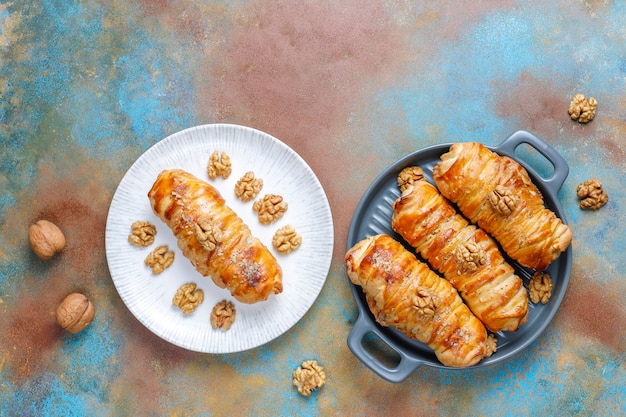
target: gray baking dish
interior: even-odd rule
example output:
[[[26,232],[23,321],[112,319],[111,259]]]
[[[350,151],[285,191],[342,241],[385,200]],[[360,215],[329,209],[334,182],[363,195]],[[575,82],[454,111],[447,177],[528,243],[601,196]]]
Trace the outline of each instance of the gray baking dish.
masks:
[[[385,380],[396,383],[404,380],[421,365],[450,369],[459,369],[442,365],[428,346],[407,337],[395,329],[381,326],[376,322],[368,307],[361,289],[350,282],[351,289],[358,308],[358,317],[348,337],[348,346],[358,359]],[[440,160],[440,156],[448,151],[452,143],[446,143],[425,148],[407,155],[384,170],[369,187],[357,206],[349,229],[347,249],[366,237],[386,232],[404,244],[404,240],[391,229],[392,204],[400,195],[396,180],[398,173],[407,166],[416,165],[423,169],[426,177],[432,184],[432,169]],[[509,156],[526,168],[533,182],[543,194],[545,205],[567,224],[565,217],[558,200],[557,195],[569,173],[568,164],[558,152],[537,136],[525,131],[517,131],[497,146],[489,148],[499,154]],[[498,349],[492,356],[467,369],[479,368],[495,364],[510,358],[527,347],[544,331],[556,313],[563,299],[570,277],[572,261],[572,245],[546,269],[553,281],[553,294],[546,305],[529,303],[529,320],[515,332],[497,332]],[[392,366],[380,359],[377,350],[383,351],[380,340],[399,356],[399,362]],[[543,162],[548,161],[552,168],[550,175],[541,175],[523,159],[537,161],[537,157]],[[522,267],[514,261],[507,259],[527,286],[533,271]],[[522,143],[539,152],[522,156],[515,152]],[[366,343],[367,338],[379,339],[378,344]],[[415,253],[408,245],[408,249]]]

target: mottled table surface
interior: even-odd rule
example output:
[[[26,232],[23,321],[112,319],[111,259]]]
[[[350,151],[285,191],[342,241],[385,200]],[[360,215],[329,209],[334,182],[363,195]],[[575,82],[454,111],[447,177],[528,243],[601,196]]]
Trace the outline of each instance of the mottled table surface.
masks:
[[[380,1],[24,0],[0,0],[0,416],[74,416],[395,415],[526,415],[625,416],[626,270],[624,233],[626,132],[626,3],[622,1]],[[562,303],[550,325],[526,350],[494,366],[471,370],[448,370],[422,366],[401,383],[388,383],[365,366],[350,352],[345,341],[358,315],[343,263],[349,225],[360,197],[380,172],[406,154],[430,145],[458,141],[478,141],[495,146],[516,130],[528,130],[546,141],[565,158],[571,170],[557,198],[574,233],[571,281]],[[285,334],[259,348],[231,354],[217,355],[187,351],[164,341],[145,328],[125,306],[110,278],[105,251],[106,217],[113,194],[126,171],[143,152],[167,136],[185,128],[210,123],[235,123],[265,131],[292,147],[316,173],[330,201],[334,225],[334,255],[324,287],[309,312]],[[55,322],[54,311],[65,295],[76,290],[87,294],[97,308],[93,323],[77,336],[63,331]],[[62,254],[49,261],[39,260],[30,249],[26,233],[30,223],[43,218],[55,222],[64,232],[68,243]],[[291,373],[303,360],[315,359],[326,369],[327,385],[306,398],[292,386]],[[598,211],[583,211],[578,207],[577,184],[599,177],[610,201]],[[578,92],[598,99],[596,118],[586,125],[569,119],[569,101]]]

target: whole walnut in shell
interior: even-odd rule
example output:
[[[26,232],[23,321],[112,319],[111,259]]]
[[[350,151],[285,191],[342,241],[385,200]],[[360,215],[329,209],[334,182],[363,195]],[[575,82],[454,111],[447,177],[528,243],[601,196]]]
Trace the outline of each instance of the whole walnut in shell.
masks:
[[[64,233],[53,223],[46,220],[40,220],[30,226],[28,234],[31,248],[38,257],[45,260],[50,259],[63,250],[66,243]]]
[[[59,325],[64,329],[74,334],[78,333],[87,327],[93,319],[95,313],[95,309],[91,301],[88,300],[87,297],[79,293],[72,293],[65,297],[65,298],[56,310],[56,319]]]

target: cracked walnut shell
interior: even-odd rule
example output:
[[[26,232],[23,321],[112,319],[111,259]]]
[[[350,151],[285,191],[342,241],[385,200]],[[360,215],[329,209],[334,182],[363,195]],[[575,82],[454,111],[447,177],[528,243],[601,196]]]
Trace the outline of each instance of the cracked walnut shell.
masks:
[[[288,207],[287,203],[284,201],[282,196],[274,194],[267,194],[261,199],[254,202],[253,206],[253,210],[258,213],[258,218],[261,223],[266,225],[276,221],[284,215]]]
[[[305,396],[310,396],[313,390],[321,388],[326,383],[326,376],[325,372],[321,366],[319,366],[316,360],[312,360],[308,361],[303,361],[301,365],[294,371],[292,381],[295,386],[296,386],[299,393]]]
[[[131,226],[131,232],[128,237],[128,241],[132,244],[136,246],[142,247],[146,247],[154,243],[155,237],[157,233],[156,227],[152,224],[146,221],[134,221]]]
[[[576,94],[573,98],[568,109],[568,112],[572,120],[576,120],[581,123],[587,123],[594,119],[597,107],[597,101],[592,96],[588,99],[582,94]]]
[[[277,230],[272,239],[272,245],[276,248],[278,252],[286,254],[290,253],[300,247],[302,243],[302,237],[296,232],[295,228],[291,225],[287,225]]]
[[[602,183],[597,179],[593,179],[582,183],[577,187],[577,195],[580,200],[580,209],[591,210],[596,210],[605,205],[608,201],[609,195],[604,193]]]
[[[179,307],[185,315],[193,313],[198,306],[204,301],[204,294],[202,289],[196,289],[197,285],[194,283],[185,283],[177,291],[173,299],[173,305]]]
[[[74,334],[78,333],[87,327],[92,321],[95,314],[95,309],[92,303],[83,294],[77,293],[71,293],[61,302],[56,311],[56,321],[62,328]]]
[[[235,185],[235,193],[236,197],[240,198],[243,202],[247,202],[252,200],[256,198],[263,186],[263,179],[255,177],[254,172],[248,170],[238,181]]]
[[[218,329],[224,331],[229,330],[234,322],[236,317],[236,311],[234,305],[231,301],[222,300],[214,306],[211,313],[210,318],[211,325],[213,329]]]
[[[506,216],[510,215],[515,208],[515,200],[512,192],[508,189],[500,185],[498,185],[488,196],[489,201],[495,210],[499,213]]]
[[[166,269],[173,263],[174,259],[174,252],[169,250],[168,246],[164,245],[158,247],[148,255],[144,261],[145,265],[151,268],[154,275],[162,273]]]
[[[535,272],[531,278],[529,282],[529,295],[532,302],[536,304],[540,302],[545,305],[549,300],[552,294],[552,290],[553,286],[551,278],[549,274],[540,272]]]
[[[220,176],[224,179],[227,179],[230,175],[232,171],[232,166],[231,161],[229,155],[224,152],[220,154],[217,150],[212,153],[209,159],[207,170],[208,177],[213,180]]]

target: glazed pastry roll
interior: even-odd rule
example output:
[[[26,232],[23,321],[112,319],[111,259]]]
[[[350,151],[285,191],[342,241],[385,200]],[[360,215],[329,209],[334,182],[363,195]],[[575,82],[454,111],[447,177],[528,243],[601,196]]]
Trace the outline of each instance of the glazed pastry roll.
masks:
[[[218,287],[228,289],[236,300],[245,303],[253,303],[265,300],[272,294],[282,293],[282,270],[276,259],[264,244],[251,234],[249,227],[225,203],[219,192],[209,184],[182,170],[174,169],[161,172],[148,194],[154,213],[169,226],[178,240],[178,245],[184,255],[203,276],[210,276]]]
[[[469,142],[452,144],[450,151],[441,156],[441,161],[434,167],[433,178],[437,187],[443,195],[457,205],[464,215],[496,239],[509,256],[523,266],[541,271],[546,269],[571,243],[572,235],[571,230],[550,210],[545,207],[543,198],[540,192],[532,182],[527,172],[520,164],[508,157],[499,155],[480,143]]]
[[[527,321],[528,311],[528,296],[522,280],[516,275],[513,267],[506,262],[494,240],[486,233],[468,222],[423,176],[423,171],[418,167],[408,167],[401,172],[398,179],[403,194],[393,203],[392,228],[426,260],[432,268],[440,272],[457,290],[470,309],[483,323],[492,332],[517,330],[519,326]]]
[[[469,310],[450,283],[436,274],[425,264],[421,262],[401,244],[388,235],[383,234],[365,238],[349,249],[345,257],[349,279],[356,285],[360,286],[364,292],[368,305],[377,322],[383,326],[392,326],[409,337],[426,344],[433,349],[439,361],[445,365],[455,367],[465,367],[474,365],[490,354],[487,347],[487,332],[484,326]]]

